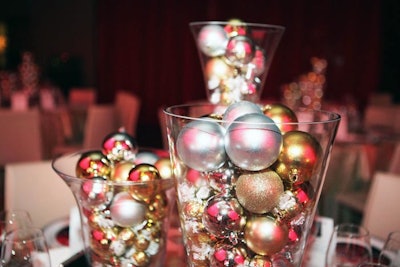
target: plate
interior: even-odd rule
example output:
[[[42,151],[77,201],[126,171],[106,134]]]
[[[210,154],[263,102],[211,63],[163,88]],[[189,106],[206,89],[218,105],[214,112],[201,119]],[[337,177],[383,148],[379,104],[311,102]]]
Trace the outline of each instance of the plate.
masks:
[[[44,227],[43,232],[47,243],[50,249],[51,248],[64,247],[68,247],[69,245],[69,219],[68,217],[66,218],[62,218],[51,223]]]

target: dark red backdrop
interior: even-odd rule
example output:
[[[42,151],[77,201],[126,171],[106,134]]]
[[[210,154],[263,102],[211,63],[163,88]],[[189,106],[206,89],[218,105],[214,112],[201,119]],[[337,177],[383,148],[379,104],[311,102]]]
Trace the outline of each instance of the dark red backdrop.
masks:
[[[380,0],[311,0],[307,1],[293,0],[270,1],[266,0],[218,0],[193,1],[177,0],[149,0],[143,1],[121,0],[99,0],[98,5],[98,69],[99,97],[101,102],[108,102],[112,100],[116,90],[127,90],[139,95],[143,104],[140,117],[140,124],[157,124],[157,108],[163,105],[170,105],[205,98],[205,94],[202,74],[194,40],[188,26],[189,22],[204,20],[225,20],[237,18],[250,22],[284,25],[286,30],[271,67],[262,98],[280,99],[280,85],[294,80],[301,74],[309,71],[311,67],[309,60],[314,55],[328,60],[326,99],[332,101],[343,101],[351,96],[362,109],[365,105],[370,92],[376,91],[379,79],[381,35],[380,30]]]

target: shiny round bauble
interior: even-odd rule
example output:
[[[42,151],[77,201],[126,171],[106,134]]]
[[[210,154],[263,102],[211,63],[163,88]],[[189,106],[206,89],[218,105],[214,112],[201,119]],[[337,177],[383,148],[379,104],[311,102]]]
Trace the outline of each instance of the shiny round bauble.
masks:
[[[282,136],[279,129],[271,119],[262,114],[252,113],[240,117],[233,121],[227,130],[225,137],[225,150],[230,160],[237,166],[245,170],[252,171],[258,171],[270,167],[276,160],[280,153],[282,145]]]
[[[224,128],[214,121],[208,119],[206,120],[200,120],[192,121],[184,126],[177,137],[176,146],[177,153],[180,159],[189,167],[199,171],[211,171],[220,168],[224,163],[226,159],[224,144],[224,135],[225,131]]]
[[[254,57],[256,49],[253,41],[249,37],[242,35],[236,35],[238,36],[231,37],[228,42],[226,47],[225,56],[231,64],[236,67],[240,67],[252,61]]]
[[[273,171],[269,170],[264,170],[266,171],[259,172],[242,174],[238,179],[236,183],[236,196],[240,204],[248,211],[253,213],[262,214],[270,211],[277,205],[281,195],[284,190],[283,182],[277,173]]]
[[[210,266],[217,267],[229,267],[244,266],[245,260],[247,255],[246,254],[244,249],[240,249],[240,248],[229,244],[221,243],[217,243],[214,247],[212,254],[210,257]]]
[[[167,197],[165,193],[160,193],[155,196],[150,202],[148,206],[148,210],[146,214],[146,217],[155,221],[158,221],[166,217],[168,214],[169,209],[168,208],[168,201]]]
[[[288,227],[284,224],[279,223],[275,218],[267,216],[254,216],[249,218],[244,229],[244,239],[247,245],[251,250],[257,254],[266,256],[270,256],[280,251],[285,245],[288,239]]]
[[[133,243],[136,249],[137,250],[144,251],[149,247],[150,241],[144,234],[138,234],[134,240]]]
[[[209,172],[206,175],[209,185],[214,189],[220,192],[224,191],[231,188],[235,185],[237,178],[238,175],[233,167],[228,165],[224,166],[217,170]]]
[[[134,161],[135,164],[147,163],[148,164],[154,165],[155,162],[161,158],[155,153],[150,151],[139,151],[136,155],[136,157]]]
[[[301,131],[291,131],[285,133],[283,137],[283,142],[282,151],[277,161],[275,168],[277,173],[287,182],[294,184],[299,184],[310,180],[320,165],[322,156],[322,149],[318,141],[309,133]]]
[[[129,176],[129,172],[134,168],[135,164],[131,161],[122,161],[115,163],[111,171],[110,180],[117,182],[126,181],[127,181]]]
[[[244,115],[254,113],[263,114],[263,112],[259,105],[256,104],[252,102],[243,100],[243,101],[236,102],[228,106],[223,115],[223,126],[227,128],[228,128],[231,123],[238,118]]]
[[[157,168],[162,179],[168,179],[173,177],[173,171],[171,162],[170,158],[159,158],[154,164],[155,167]]]
[[[219,194],[221,195],[215,195],[209,199],[205,207],[202,220],[205,227],[208,231],[215,235],[219,237],[227,236],[230,232],[239,231],[243,228],[245,218],[243,216],[243,209],[237,200],[237,199],[231,196],[227,195]]]
[[[136,201],[129,193],[125,192],[119,192],[114,198],[110,206],[110,214],[112,219],[118,226],[125,227],[134,226],[143,222],[145,218],[146,206]]]
[[[224,26],[224,29],[227,33],[229,37],[237,36],[238,35],[246,35],[246,34],[248,30],[246,24],[242,21],[238,19],[232,19],[228,21],[227,25]]]
[[[105,257],[110,256],[111,253],[110,246],[114,240],[116,240],[118,233],[117,235],[118,230],[115,228],[102,228],[98,229],[94,229],[90,231],[89,236],[91,247],[92,250],[97,254],[102,257]]]
[[[129,174],[128,181],[135,182],[138,183],[129,187],[129,191],[136,200],[146,202],[150,201],[159,189],[159,184],[158,180],[161,180],[161,177],[158,171],[154,166],[150,164],[143,163],[137,165],[131,170]]]
[[[198,34],[197,40],[197,44],[200,50],[207,56],[212,57],[223,55],[225,51],[228,40],[228,36],[223,27],[216,25],[207,25],[202,28]]]
[[[266,65],[266,58],[265,51],[261,48],[256,46],[255,54],[253,59],[247,66],[247,68],[251,68],[253,75],[258,76],[264,73]]]
[[[232,67],[227,64],[226,61],[221,58],[214,58],[207,60],[207,61],[205,65],[204,72],[206,78],[208,82],[209,88],[214,88],[218,87],[221,80],[231,76],[233,72],[233,71]]]
[[[273,215],[280,220],[285,222],[289,221],[295,217],[303,210],[303,206],[299,201],[296,196],[292,191],[288,190],[286,190],[280,195],[278,203],[275,208],[272,212]]]
[[[145,252],[141,251],[135,251],[132,256],[132,258],[134,262],[134,266],[137,267],[141,267],[148,266],[150,262],[151,259],[150,258]]]
[[[101,205],[108,205],[113,195],[112,188],[108,183],[103,177],[94,177],[89,180],[84,180],[81,184],[80,192],[79,197],[80,197],[79,201],[81,201],[84,206],[88,208],[91,207],[97,207]]]
[[[111,162],[107,158],[101,151],[97,150],[93,150],[82,153],[77,163],[75,171],[76,171],[76,177],[90,179],[94,177],[102,177],[106,179],[110,176],[111,170]]]
[[[273,265],[271,259],[268,257],[266,256],[256,255],[250,260],[249,261],[249,266],[254,267],[273,267]]]
[[[133,245],[136,239],[136,235],[134,231],[129,227],[124,227],[126,228],[121,229],[118,234],[118,239],[122,241],[126,246],[130,246]]]
[[[296,114],[288,107],[282,104],[276,103],[278,104],[268,104],[264,106],[263,110],[265,115],[271,118],[277,125],[283,134],[287,132],[297,130],[297,124],[298,120]]]
[[[109,134],[105,138],[102,144],[102,150],[103,154],[107,156],[110,161],[115,162],[126,160],[134,160],[138,151],[138,145],[136,139],[131,136],[125,132],[121,131]]]

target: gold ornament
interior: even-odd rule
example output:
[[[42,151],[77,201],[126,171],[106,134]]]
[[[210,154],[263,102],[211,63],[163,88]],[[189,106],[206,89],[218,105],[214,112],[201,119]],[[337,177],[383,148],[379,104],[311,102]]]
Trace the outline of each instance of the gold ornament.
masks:
[[[244,238],[248,247],[256,253],[260,255],[269,256],[280,251],[284,247],[287,242],[288,238],[288,229],[286,225],[281,223],[272,217],[266,216],[252,216],[247,222],[244,231]]]
[[[124,181],[128,180],[129,174],[129,172],[133,169],[135,165],[133,162],[129,161],[120,161],[122,162],[117,162],[112,169],[111,173],[111,177],[110,177],[112,181],[121,182],[119,181]]]
[[[183,204],[183,209],[182,207],[183,212],[183,216],[193,219],[201,220],[204,211],[205,205],[205,204],[201,202],[197,201],[191,201]]]
[[[133,254],[132,258],[133,258],[135,262],[135,266],[140,267],[147,266],[149,263],[150,259],[148,255],[145,252],[141,251],[137,251]]]
[[[266,170],[266,171],[251,173],[242,174],[238,179],[236,183],[236,196],[241,205],[247,210],[253,213],[261,214],[269,211],[273,209],[278,203],[280,195],[284,192],[284,187],[281,179],[278,174],[274,171],[270,170]]]
[[[154,164],[154,165],[158,170],[160,174],[161,178],[165,179],[172,178],[173,173],[172,168],[171,162],[169,158],[159,158]]]
[[[94,177],[102,177],[106,179],[110,176],[111,170],[111,164],[105,155],[103,155],[101,151],[95,150],[91,150],[93,151],[88,151],[82,154],[76,166],[76,173],[77,177],[82,178],[86,178],[90,179]]]
[[[118,235],[118,239],[123,241],[127,246],[129,246],[133,245],[136,239],[136,235],[132,230],[130,227],[126,227],[121,229]]]
[[[304,182],[309,181],[318,168],[321,161],[322,153],[322,149],[318,141],[309,133],[301,131],[291,131],[283,134],[283,143],[282,150],[275,165],[276,172],[280,175],[283,180],[292,184],[300,184]]]
[[[136,237],[133,241],[133,243],[137,250],[145,251],[148,247],[151,241],[144,237],[145,236],[140,234],[136,236]]]
[[[167,197],[165,193],[158,193],[154,198],[149,204],[147,214],[146,212],[146,217],[156,221],[160,220],[164,218],[168,215],[168,202]]]
[[[263,113],[274,121],[283,134],[287,132],[297,130],[297,124],[298,120],[296,115],[291,109],[286,106],[282,104],[277,103],[275,104],[268,104],[263,107]]]
[[[131,186],[129,191],[135,199],[139,201],[143,201],[147,203],[152,199],[157,192],[159,183],[161,177],[156,167],[150,164],[142,163],[135,166],[129,173],[128,181],[137,182],[137,184]]]
[[[273,267],[272,262],[270,258],[265,256],[256,255],[256,256],[249,261],[249,266],[254,267]]]
[[[111,255],[111,251],[110,246],[113,240],[117,239],[117,229],[115,228],[101,228],[99,229],[92,229],[90,232],[90,241],[92,250],[97,254],[102,257],[110,257]]]

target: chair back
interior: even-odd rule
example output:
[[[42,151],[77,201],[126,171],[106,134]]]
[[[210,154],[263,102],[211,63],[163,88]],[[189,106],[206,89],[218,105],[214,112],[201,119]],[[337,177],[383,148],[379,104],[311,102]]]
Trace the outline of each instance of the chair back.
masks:
[[[388,171],[392,173],[395,173],[400,175],[400,142],[395,145],[395,148],[389,163],[389,167]]]
[[[139,115],[141,104],[141,100],[134,94],[123,91],[118,91],[116,95],[115,102],[115,106],[117,110],[118,119],[120,127],[124,127],[126,132],[132,136],[136,138],[136,132]]]
[[[40,112],[36,109],[21,111],[15,111],[6,109],[8,110],[0,110],[0,123],[1,127],[0,136],[0,165],[4,165],[7,163],[27,161],[41,160],[43,155],[42,136],[41,129]]]
[[[400,230],[400,214],[398,204],[400,201],[400,175],[386,172],[376,172],[373,178],[371,186],[368,194],[364,211],[362,223],[370,232],[372,236],[382,240],[385,240],[390,231]]]
[[[71,208],[77,205],[72,193],[62,179],[55,172],[51,166],[51,161],[32,161],[30,162],[11,163],[5,165],[5,180],[4,188],[5,210],[18,209],[27,210],[31,215],[33,222],[35,226],[41,228],[56,220],[68,217]]]
[[[97,100],[97,93],[95,89],[91,87],[76,87],[70,89],[68,97],[68,101],[69,105],[73,106],[77,106],[86,107],[95,104]]]
[[[117,117],[116,108],[112,105],[93,105],[88,108],[87,116],[84,128],[83,149],[91,149],[95,148],[100,149],[103,141],[106,136],[107,135],[118,130]]]

